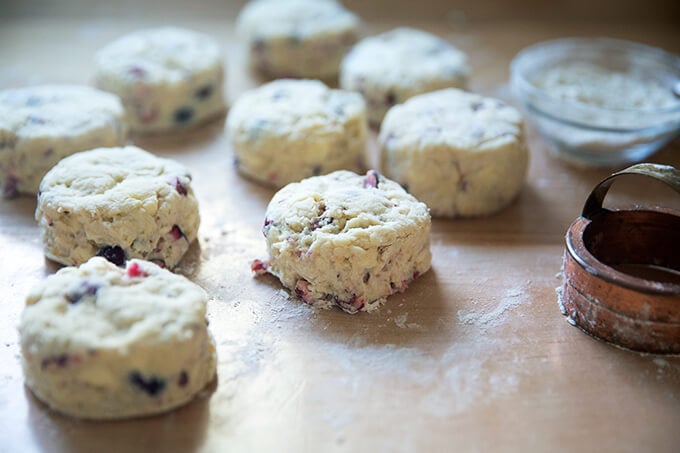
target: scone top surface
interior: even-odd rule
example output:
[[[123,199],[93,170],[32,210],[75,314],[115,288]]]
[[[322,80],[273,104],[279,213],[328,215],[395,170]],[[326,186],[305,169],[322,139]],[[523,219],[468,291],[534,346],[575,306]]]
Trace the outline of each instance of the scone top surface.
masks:
[[[182,196],[182,191],[192,190],[188,184],[190,176],[186,167],[176,161],[157,157],[137,147],[128,146],[121,148],[102,148],[72,155],[56,166],[46,175],[41,184],[41,198],[45,204],[58,205],[63,209],[81,206],[90,209],[106,208],[123,210],[130,209],[137,204],[147,205],[151,209],[156,208],[157,198],[169,196],[175,192]],[[182,184],[180,190],[178,184]]]
[[[304,80],[280,79],[263,85],[240,96],[230,111],[227,125],[230,132],[238,134],[240,129],[249,129],[248,123],[256,124],[268,133],[289,137],[294,139],[303,138],[307,134],[323,135],[326,130],[338,129],[345,118],[364,113],[364,100],[356,93],[331,89],[318,80]]]
[[[255,0],[247,4],[239,15],[238,22],[238,29],[241,34],[248,39],[273,39],[292,36],[302,39],[329,33],[336,34],[355,30],[359,23],[357,16],[343,8],[341,4],[332,0],[290,0],[286,1],[274,0]]]
[[[65,349],[85,351],[92,349],[124,350],[139,342],[147,346],[157,343],[188,340],[199,330],[205,329],[205,319],[207,295],[201,288],[185,279],[151,263],[132,259],[125,270],[100,257],[95,257],[78,268],[72,267],[63,268],[34,289],[27,298],[27,307],[23,314],[21,324],[22,343],[28,346],[29,350],[39,348],[42,355],[63,353]]]
[[[523,119],[517,110],[501,101],[457,89],[451,88],[420,95],[390,109],[382,125],[380,135],[381,141],[396,140],[403,147],[411,146],[413,150],[423,149],[424,145],[441,144],[463,149],[472,152],[489,150],[507,145],[513,142],[518,143],[523,140]]]
[[[203,34],[176,27],[165,27],[138,31],[121,37],[97,52],[96,59],[100,74],[104,74],[108,77],[119,77],[123,79],[133,79],[142,78],[149,82],[176,82],[185,79],[192,73],[207,70],[221,63],[220,51],[214,40]]]
[[[379,139],[382,167],[385,174],[407,187],[409,192],[428,205],[434,216],[456,217],[486,215],[496,212],[509,204],[519,193],[524,183],[529,157],[524,135],[522,118],[517,110],[501,101],[456,89],[447,89],[416,96],[390,110],[382,123]]]
[[[443,79],[457,79],[460,85],[464,84],[469,72],[466,55],[447,42],[432,34],[415,29],[403,27],[379,35],[366,38],[359,42],[344,59],[341,68],[341,85],[346,86],[355,83],[352,79],[363,78],[380,85],[406,89],[413,91],[428,87],[431,83]]]
[[[0,132],[14,134],[21,139],[30,139],[48,136],[49,137],[76,136],[100,129],[111,129],[124,139],[125,135],[124,111],[118,96],[85,86],[69,85],[45,85],[0,91]]]
[[[373,233],[383,235],[380,240],[389,242],[397,237],[397,225],[408,223],[426,223],[429,218],[427,207],[413,198],[397,184],[385,178],[380,178],[377,188],[366,186],[366,178],[349,171],[338,171],[325,176],[305,179],[299,183],[288,185],[275,194],[268,207],[265,231],[273,243],[277,240],[276,231],[283,231],[287,234],[299,235],[297,243],[299,250],[304,252],[314,248],[318,240],[328,240],[341,244],[351,244],[357,246],[371,242]],[[279,226],[282,230],[267,228],[271,223]]]

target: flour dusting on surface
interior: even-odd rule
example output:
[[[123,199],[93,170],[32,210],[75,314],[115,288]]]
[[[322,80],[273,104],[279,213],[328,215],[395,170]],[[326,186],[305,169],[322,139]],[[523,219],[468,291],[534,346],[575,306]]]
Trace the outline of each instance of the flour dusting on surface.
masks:
[[[507,290],[500,302],[494,308],[489,311],[473,311],[459,310],[457,313],[458,321],[463,324],[468,325],[473,325],[478,327],[485,333],[487,329],[497,327],[505,322],[506,314],[524,303],[528,303],[525,288],[513,288]]]

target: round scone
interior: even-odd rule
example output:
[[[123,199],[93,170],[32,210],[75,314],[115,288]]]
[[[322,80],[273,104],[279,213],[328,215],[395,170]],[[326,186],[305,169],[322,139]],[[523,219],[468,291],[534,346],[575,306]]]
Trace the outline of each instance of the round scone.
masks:
[[[96,83],[99,88],[119,95],[127,111],[132,130],[138,132],[163,131],[195,125],[220,114],[225,110],[223,87],[224,69],[218,45],[208,36],[188,30],[170,27],[135,32],[122,37],[100,50],[96,55]]]
[[[359,19],[337,2],[330,0],[256,0],[249,3],[244,7],[237,20],[237,27],[240,37],[248,47],[248,54],[251,67],[262,76],[270,78],[311,78],[327,80],[337,77],[342,58],[358,38]]]
[[[330,89],[320,81],[283,79],[271,82],[244,94],[235,102],[227,117],[227,133],[234,153],[236,167],[243,174],[267,185],[278,187],[312,176],[324,174],[341,169],[359,171],[363,169],[367,131],[364,100],[356,93]]]
[[[381,128],[379,138],[382,168],[386,175],[403,185],[409,192],[429,206],[433,216],[455,217],[484,215],[494,213],[509,204],[520,192],[525,180],[529,156],[524,135],[523,121],[517,110],[501,101],[456,89],[446,89],[417,96],[389,110]]]
[[[103,146],[120,146],[125,144],[127,136],[127,127],[123,108],[119,99],[114,95],[84,86],[60,85],[45,85],[0,91],[0,186],[5,197],[11,197],[21,194],[36,196],[42,177],[61,159],[76,152]]]
[[[410,282],[428,270],[431,264],[430,241],[430,216],[426,206],[404,191],[400,185],[380,175],[371,169],[364,177],[345,170],[287,185],[275,194],[268,206],[263,229],[269,255],[269,261],[254,260],[252,270],[256,272],[268,272],[279,278],[282,284],[306,303],[323,308],[337,306],[349,313],[374,310],[393,293],[405,291]]]
[[[398,28],[379,35],[363,39],[348,53],[342,62],[340,74],[340,86],[344,89],[360,92],[366,100],[369,124],[374,128],[378,128],[387,110],[394,105],[419,94],[449,87],[464,88],[467,82],[469,70],[466,55],[446,41],[428,33],[410,28]]]
[[[115,419],[156,414],[187,403],[214,378],[216,371],[216,355],[214,341],[207,329],[206,312],[207,295],[202,289],[182,276],[176,275],[149,262],[138,260],[128,261],[126,269],[119,268],[102,258],[95,257],[79,267],[64,268],[50,276],[28,295],[19,326],[23,368],[27,385],[39,399],[55,410],[72,416],[94,419]]]
[[[79,265],[96,255],[100,255],[121,266],[129,258],[146,259],[171,269],[175,267],[197,236],[200,219],[197,201],[193,193],[190,174],[184,166],[172,160],[157,157],[136,147],[129,146],[124,148],[104,148],[78,153],[64,159],[45,175],[41,183],[35,216],[41,229],[45,255],[52,260],[68,265]]]

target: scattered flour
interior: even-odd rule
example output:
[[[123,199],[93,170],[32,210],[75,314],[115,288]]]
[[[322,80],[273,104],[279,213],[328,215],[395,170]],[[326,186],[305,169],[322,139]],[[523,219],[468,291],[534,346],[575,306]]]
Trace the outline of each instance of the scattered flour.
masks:
[[[506,291],[503,297],[498,305],[489,312],[459,310],[457,313],[458,321],[463,324],[478,326],[482,332],[486,332],[490,328],[494,328],[499,326],[505,322],[506,312],[510,311],[523,304],[528,302],[524,288],[511,288]],[[520,316],[524,315],[520,313]]]

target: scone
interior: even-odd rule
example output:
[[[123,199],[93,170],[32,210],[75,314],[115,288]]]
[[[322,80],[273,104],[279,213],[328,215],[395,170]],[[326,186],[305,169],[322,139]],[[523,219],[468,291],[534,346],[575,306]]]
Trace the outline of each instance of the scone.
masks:
[[[225,109],[223,86],[224,73],[221,53],[215,41],[208,36],[181,28],[165,27],[135,32],[121,37],[96,53],[96,83],[99,88],[117,94],[122,99],[133,131],[142,133],[180,129],[198,124],[221,114]]]
[[[123,148],[104,148],[78,153],[64,159],[46,174],[41,184],[35,216],[40,225],[45,254],[48,258],[66,265],[79,265],[96,255],[101,255],[118,265],[123,265],[126,259],[139,258],[149,260],[171,269],[175,267],[196,238],[200,220],[198,205],[191,186],[191,176],[184,166],[173,160],[160,158],[138,148],[130,146]]]
[[[360,92],[366,100],[369,123],[373,128],[378,128],[387,110],[394,105],[403,102],[413,96],[435,90],[452,87],[457,88],[465,88],[469,71],[466,55],[446,41],[426,32],[410,28],[398,28],[379,35],[363,39],[347,54],[341,65],[340,80],[340,88]]]
[[[94,419],[116,419],[161,413],[188,402],[214,378],[216,371],[216,355],[214,342],[206,326],[206,293],[190,281],[146,261],[136,260],[129,261],[126,269],[119,268],[100,257],[95,257],[81,266],[65,268],[50,276],[28,295],[19,326],[23,368],[27,385],[39,399],[55,410],[72,416]]]
[[[385,175],[402,184],[409,192],[429,206],[433,216],[458,217],[487,215],[499,211],[515,199],[524,184],[529,156],[524,134],[523,121],[517,110],[501,101],[456,89],[446,89],[415,97],[389,111],[381,127],[379,138],[382,166]]]
[[[60,159],[77,152],[98,147],[125,145],[128,129],[122,104],[116,96],[89,87],[70,85],[47,85],[0,91],[0,187],[5,198],[22,194],[35,196],[42,178]]]
[[[356,93],[330,89],[319,81],[307,80],[284,80],[271,82],[244,94],[235,102],[227,117],[227,132],[234,155],[237,169],[243,174],[263,184],[278,187],[312,176],[324,174],[341,169],[357,171],[363,170],[367,131],[364,100]]]
[[[410,282],[429,270],[431,264],[430,241],[430,216],[426,206],[407,193],[396,183],[370,170],[364,177],[348,171],[339,171],[323,176],[309,178],[286,186],[275,194],[268,206],[263,229],[270,258],[266,261],[257,260],[251,265],[254,272],[268,272],[277,277],[285,287],[306,303],[323,308],[336,306],[349,313],[374,310],[392,294],[404,291]]]
[[[249,3],[244,7],[237,20],[237,30],[248,49],[249,62],[253,70],[267,78],[313,78],[327,80],[337,77],[341,59],[358,38],[359,19],[338,2],[331,0],[256,0]]]

